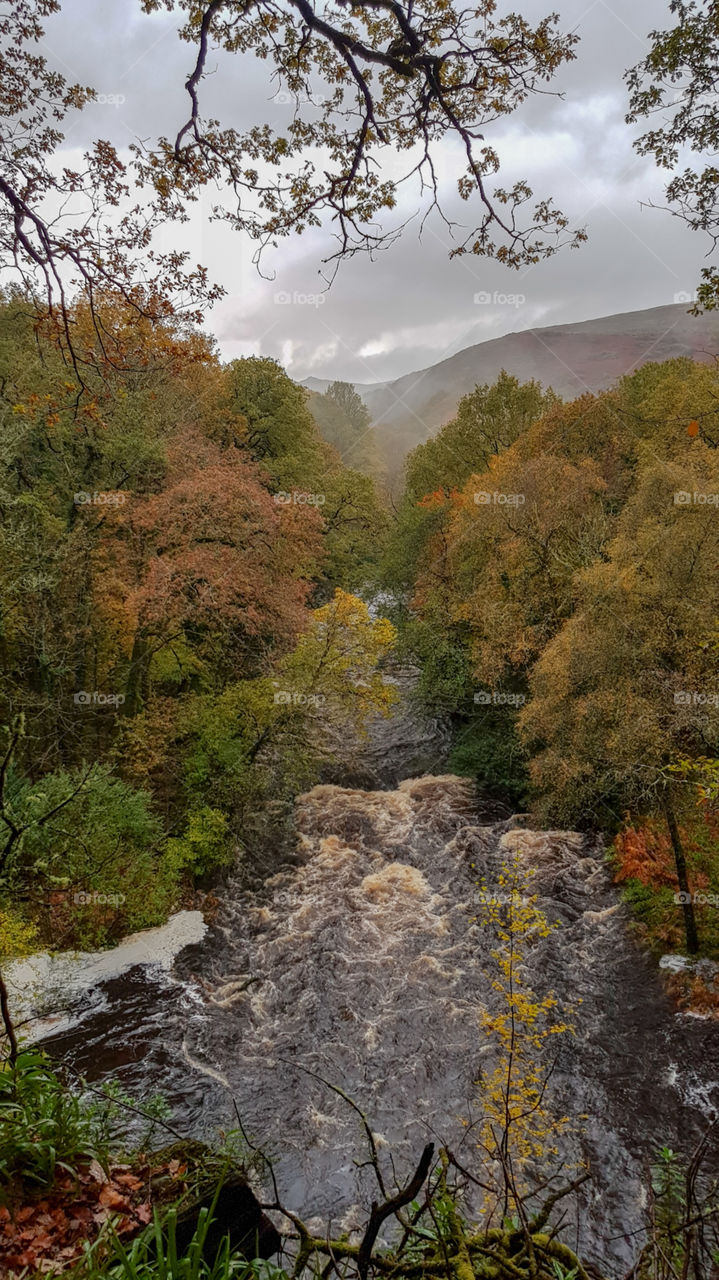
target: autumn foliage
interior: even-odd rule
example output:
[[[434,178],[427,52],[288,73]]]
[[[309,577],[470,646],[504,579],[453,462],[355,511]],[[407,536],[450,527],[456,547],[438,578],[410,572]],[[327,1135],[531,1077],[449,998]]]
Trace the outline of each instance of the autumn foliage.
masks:
[[[189,881],[229,862],[249,835],[239,828],[275,789],[289,804],[293,786],[312,778],[312,765],[288,771],[283,754],[308,741],[298,708],[275,708],[272,683],[296,651],[295,674],[311,652],[313,619],[341,623],[365,685],[343,668],[334,713],[361,718],[379,692],[374,669],[385,651],[355,595],[381,537],[384,518],[371,478],[349,467],[320,435],[303,392],[274,361],[256,357],[222,366],[212,340],[176,315],[152,320],[115,295],[103,298],[101,320],[82,300],[71,309],[74,354],[84,365],[79,381],[50,322],[38,320],[20,296],[0,303],[0,410],[6,442],[0,462],[1,718],[6,724],[0,751],[0,922],[4,921],[0,955],[31,926],[61,944],[103,945],[129,930],[160,922]],[[212,747],[211,784],[205,765],[205,735],[216,736],[216,716],[226,717],[229,742],[221,760]],[[122,895],[121,905],[86,907],[85,895]],[[309,692],[333,679],[325,654]],[[276,718],[295,727],[278,742]],[[315,737],[332,735],[317,721]]]
[[[46,1193],[21,1204],[0,1205],[0,1267],[5,1268],[7,1274],[65,1269],[82,1258],[86,1245],[92,1244],[111,1220],[114,1230],[121,1239],[134,1235],[152,1220],[152,1207],[147,1198],[147,1177],[126,1166],[112,1165],[107,1173],[94,1161],[86,1168],[63,1173]]]
[[[613,847],[617,860],[616,879],[620,882],[633,879],[646,886],[669,886],[676,889],[677,884],[670,839],[665,829],[654,820],[649,819],[641,828],[627,827],[616,836]]]
[[[454,762],[491,788],[499,781],[511,803],[531,807],[537,821],[597,826],[613,837],[629,811],[629,827],[619,838],[624,880],[657,891],[685,878],[681,832],[687,829],[689,871],[699,874],[691,837],[695,801],[701,798],[709,825],[716,811],[719,746],[719,692],[717,688],[717,601],[719,597],[719,464],[713,442],[717,432],[717,367],[678,359],[640,368],[609,390],[564,404],[531,382],[522,386],[503,372],[492,388],[478,387],[461,401],[454,419],[407,459],[407,485],[388,559],[386,579],[412,602],[408,632],[423,665],[422,692],[431,704],[453,714],[461,726]],[[689,948],[698,946],[690,901],[673,907]],[[687,422],[701,422],[701,431],[687,432]]]

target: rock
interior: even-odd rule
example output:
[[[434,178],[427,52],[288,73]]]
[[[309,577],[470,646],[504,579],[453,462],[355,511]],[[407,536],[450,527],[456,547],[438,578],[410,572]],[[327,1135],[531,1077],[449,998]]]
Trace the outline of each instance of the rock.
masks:
[[[215,1200],[213,1219],[208,1230],[203,1251],[205,1259],[209,1262],[213,1261],[225,1237],[229,1237],[231,1248],[239,1250],[249,1261],[257,1257],[267,1259],[279,1250],[281,1243],[279,1232],[263,1211],[251,1188],[242,1174],[230,1173],[217,1193],[216,1187],[207,1190],[178,1214],[176,1234],[178,1253],[186,1251],[196,1231],[201,1210],[210,1208]]]
[[[190,1171],[186,1178],[195,1189],[190,1199],[178,1204],[176,1235],[178,1254],[185,1252],[195,1234],[202,1208],[210,1209],[215,1202],[212,1222],[208,1230],[203,1251],[206,1260],[212,1262],[225,1237],[229,1237],[231,1247],[238,1250],[249,1260],[259,1257],[267,1259],[279,1250],[281,1242],[279,1232],[263,1211],[241,1167],[237,1165],[228,1167],[225,1160],[204,1143],[189,1139],[153,1153],[152,1160],[156,1168],[172,1168],[178,1161]],[[172,1176],[155,1175],[152,1179],[152,1198],[161,1210],[169,1209],[177,1199],[178,1184]]]

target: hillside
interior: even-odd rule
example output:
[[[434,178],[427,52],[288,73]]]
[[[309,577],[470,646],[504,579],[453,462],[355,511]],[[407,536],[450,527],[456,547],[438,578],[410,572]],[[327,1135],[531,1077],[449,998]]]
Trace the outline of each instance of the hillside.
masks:
[[[688,314],[685,302],[585,321],[515,332],[467,348],[427,368],[410,373],[388,383],[356,384],[372,415],[383,450],[396,468],[399,458],[451,418],[459,399],[479,383],[492,383],[503,368],[521,380],[536,379],[569,400],[588,390],[597,392],[610,386],[617,378],[650,361],[661,361],[684,354],[698,360],[710,360],[719,350],[719,315],[710,313],[695,317]],[[313,390],[324,390],[329,383],[312,377],[304,384]],[[391,440],[386,437],[389,429],[394,433]]]

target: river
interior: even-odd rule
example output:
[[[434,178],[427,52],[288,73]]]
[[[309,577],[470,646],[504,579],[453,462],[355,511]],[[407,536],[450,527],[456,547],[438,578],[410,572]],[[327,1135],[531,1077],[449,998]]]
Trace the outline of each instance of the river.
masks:
[[[342,1087],[370,1118],[383,1157],[403,1172],[413,1165],[429,1136],[473,1157],[466,1121],[478,1115],[477,1077],[489,1048],[478,1011],[492,1006],[493,935],[478,909],[479,880],[495,889],[503,864],[517,855],[530,870],[541,910],[559,927],[531,951],[532,985],[540,995],[552,989],[573,1011],[574,1036],[564,1036],[552,1079],[551,1102],[561,1113],[586,1117],[565,1148],[568,1159],[588,1161],[592,1176],[572,1208],[576,1235],[569,1241],[611,1273],[621,1274],[633,1256],[644,1210],[647,1167],[658,1144],[689,1150],[719,1103],[719,1022],[673,1011],[655,963],[635,942],[596,836],[527,830],[525,820],[476,795],[468,782],[444,772],[447,726],[417,714],[409,697],[411,674],[398,673],[402,699],[390,722],[377,722],[365,747],[328,782],[297,799],[297,848],[262,886],[240,869],[227,880],[216,915],[206,932],[196,916],[178,917],[169,961],[126,952],[114,975],[108,970],[66,990],[64,1022],[44,1029],[44,1044],[95,1080],[111,1072],[139,1094],[161,1089],[173,1107],[173,1124],[198,1137],[235,1127],[235,1104],[247,1130],[273,1159],[284,1202],[307,1217],[343,1230],[363,1220],[371,1192],[358,1116],[317,1077]],[[195,938],[172,959],[184,937]]]

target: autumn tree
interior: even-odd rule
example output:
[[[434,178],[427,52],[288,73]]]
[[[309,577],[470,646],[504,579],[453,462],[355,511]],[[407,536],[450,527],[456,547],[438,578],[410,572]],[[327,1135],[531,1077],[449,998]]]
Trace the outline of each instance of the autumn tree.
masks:
[[[223,292],[208,283],[203,266],[191,267],[188,254],[176,251],[163,253],[152,247],[153,234],[166,219],[168,211],[137,197],[137,183],[115,147],[106,140],[97,140],[85,154],[79,169],[58,166],[57,153],[64,140],[63,127],[96,96],[92,88],[70,83],[50,65],[43,52],[44,19],[60,10],[59,0],[14,0],[0,16],[0,253],[6,265],[15,270],[36,315],[52,321],[80,385],[84,386],[85,362],[75,343],[70,308],[79,289],[90,307],[97,337],[101,343],[103,330],[97,310],[106,295],[119,296],[139,314],[153,321],[183,314],[198,320],[202,308]]]
[[[80,758],[88,748],[89,719],[77,717],[72,696],[87,687],[101,690],[108,671],[101,653],[107,641],[93,601],[93,561],[112,512],[126,501],[159,490],[165,473],[167,442],[178,420],[209,429],[216,411],[219,364],[210,342],[172,322],[147,326],[118,306],[105,310],[105,347],[126,354],[133,370],[121,370],[97,352],[99,363],[89,362],[85,372],[86,398],[78,405],[79,384],[68,371],[51,334],[37,333],[28,301],[16,296],[0,305],[0,417],[4,439],[0,448],[0,595],[0,664],[3,674],[0,711],[9,722],[19,710],[27,714],[26,750],[37,771]],[[81,305],[69,311],[79,350],[98,342],[87,307]]]
[[[413,516],[408,496],[400,512],[400,526],[405,537],[420,611],[441,591],[440,609],[447,618],[467,620],[479,678],[493,680],[530,664],[574,608],[573,575],[600,557],[616,531],[619,515],[634,491],[644,467],[657,459],[682,459],[691,441],[713,447],[719,387],[716,368],[681,359],[642,368],[609,391],[561,404],[550,393],[518,425],[508,449],[492,443],[488,453],[481,429],[468,425],[464,457],[452,444],[456,424],[450,424],[432,441],[416,450],[408,464],[408,482],[417,510]],[[503,379],[495,387],[511,395],[522,390]],[[479,464],[467,467],[473,446]],[[490,421],[502,418],[495,408]]]
[[[543,452],[525,460],[513,448],[491,458],[488,470],[471,478],[463,491],[446,501],[449,514],[420,559],[413,606],[421,613],[420,644],[426,629],[430,671],[436,688],[456,699],[449,707],[461,716],[462,729],[456,741],[453,765],[516,803],[524,803],[527,782],[525,752],[515,730],[517,708],[527,696],[527,673],[547,642],[575,608],[574,574],[599,553],[607,533],[606,489],[595,465],[587,459],[581,466]]]
[[[525,803],[527,752],[542,749],[529,738],[517,741],[512,706],[472,706],[478,686],[528,698],[533,669],[581,606],[583,573],[606,562],[623,513],[658,462],[675,469],[677,492],[693,486],[688,498],[711,526],[713,481],[705,474],[682,480],[682,469],[716,453],[718,388],[717,367],[679,359],[643,367],[608,391],[563,404],[550,397],[538,414],[530,413],[507,448],[487,438],[480,427],[468,426],[462,447],[446,449],[457,428],[451,424],[409,458],[409,491],[401,504],[386,560],[386,582],[407,594],[402,636],[423,665],[419,688],[428,702],[457,714],[461,721],[452,764]],[[467,469],[471,456],[488,458],[482,468]],[[695,758],[713,758],[695,741]],[[664,509],[658,525],[671,538]],[[503,380],[506,393],[520,393]]]
[[[178,567],[182,537],[192,544],[192,524],[197,518],[196,556],[204,545],[205,592],[215,595],[214,668],[217,679],[226,668],[228,645],[235,643],[234,675],[253,647],[227,626],[225,560],[231,548],[211,536],[208,520],[230,518],[227,504],[254,493],[267,521],[267,537],[253,553],[249,544],[260,536],[236,516],[232,538],[248,537],[247,556],[254,559],[257,614],[266,611],[265,637],[274,633],[280,647],[304,625],[298,594],[361,585],[380,544],[384,520],[371,480],[345,468],[334,450],[320,439],[303,393],[272,360],[237,361],[223,369],[210,339],[174,320],[152,325],[118,302],[104,310],[104,352],[100,347],[88,307],[81,303],[70,311],[77,349],[87,352],[86,387],[89,398],[78,407],[78,383],[68,373],[51,333],[38,335],[27,303],[17,296],[0,307],[0,411],[5,428],[0,460],[0,493],[3,502],[0,634],[6,717],[24,709],[28,718],[27,744],[36,743],[38,768],[58,764],[57,745],[62,740],[65,761],[79,759],[88,748],[88,733],[100,733],[93,746],[99,751],[112,718],[73,712],[73,694],[88,687],[124,692],[133,708],[153,668],[162,679],[177,665],[166,644],[170,635],[180,668],[197,677],[210,651],[209,609],[200,625],[200,589],[192,610],[189,578],[180,587]],[[270,619],[272,598],[279,602],[272,566],[283,557],[296,579],[284,594],[284,618]],[[141,585],[145,562],[158,574],[174,559],[173,583]],[[315,531],[312,554],[290,548],[310,528]],[[164,627],[149,618],[162,602],[169,610]],[[185,591],[186,618],[179,624],[179,595]],[[127,662],[135,684],[126,690]],[[193,466],[200,476],[193,493]]]
[[[700,443],[688,446],[681,461],[648,465],[619,522],[617,534],[604,557],[577,575],[578,608],[540,655],[530,677],[531,700],[520,716],[521,731],[533,755],[530,768],[541,812],[560,821],[619,819],[625,811],[663,816],[674,848],[678,887],[684,896],[690,893],[676,813],[686,790],[679,787],[671,769],[678,757],[714,756],[719,732],[719,700],[715,688],[716,666],[709,642],[715,626],[719,537],[715,503],[719,482],[715,452]],[[690,900],[684,903],[688,946],[697,947]]]
[[[683,356],[658,364],[648,364],[619,381],[622,415],[634,439],[637,452],[645,453],[649,445],[656,456],[670,457],[685,445],[688,437],[714,448],[719,447],[719,371],[715,362],[697,363]]]
[[[545,394],[538,383],[531,381],[523,384],[503,371],[494,384],[478,386],[460,400],[456,415],[436,436],[413,450],[406,461],[406,486],[396,517],[395,528],[387,549],[385,575],[389,587],[407,589],[419,575],[429,585],[445,576],[443,565],[452,537],[449,531],[456,497],[471,475],[483,471],[491,458],[497,456],[524,432],[532,421],[557,402],[551,390]]]
[[[494,384],[478,386],[460,401],[456,415],[435,437],[411,452],[406,465],[406,489],[396,514],[383,559],[383,583],[392,589],[402,606],[402,636],[408,649],[420,663],[419,693],[433,707],[458,716],[461,724],[452,761],[453,768],[476,775],[495,790],[519,802],[525,785],[522,750],[514,735],[512,715],[505,707],[500,716],[473,703],[477,682],[474,614],[465,607],[471,594],[482,592],[484,559],[489,556],[501,518],[498,507],[491,513],[475,505],[475,493],[496,487],[495,483],[469,481],[512,451],[513,443],[524,438],[532,423],[558,404],[556,396],[533,381],[522,383],[503,371]],[[514,505],[511,515],[523,523],[525,518]],[[487,539],[483,551],[480,545],[483,520]]]
[[[487,471],[472,478],[458,504],[449,532],[449,559],[455,615],[470,624],[474,668],[477,679],[494,688],[512,674],[524,674],[565,619],[571,614],[575,602],[574,579],[576,572],[593,561],[600,552],[606,533],[605,486],[597,469],[588,459],[579,466],[545,453],[524,461],[511,451],[493,461]]]
[[[339,439],[332,431],[324,432],[327,416],[315,418],[317,397],[310,397],[273,359],[252,357],[231,362],[224,372],[229,413],[221,438],[231,439],[259,463],[274,496],[289,507],[304,507],[321,516],[325,552],[324,571],[318,574],[318,595],[331,594],[336,587],[359,589],[367,579],[380,552],[387,524],[373,479],[361,470],[362,455],[350,448],[343,451],[341,429]],[[347,427],[344,413],[333,398],[330,403]],[[357,440],[356,428],[350,427],[351,438]]]
[[[174,694],[198,684],[255,674],[269,652],[289,648],[306,621],[310,593],[318,603],[337,587],[361,586],[381,540],[384,520],[371,479],[344,467],[335,450],[320,438],[301,390],[274,361],[248,360],[221,367],[211,339],[174,319],[152,324],[116,300],[104,310],[104,344],[101,348],[88,306],[80,302],[70,312],[77,349],[87,353],[86,398],[78,403],[79,384],[68,372],[51,332],[37,329],[27,301],[17,295],[0,306],[0,408],[4,429],[0,459],[1,547],[0,661],[4,674],[2,710],[9,721],[19,709],[27,715],[26,751],[38,771],[78,760],[91,748],[102,755],[114,730],[114,716],[73,706],[77,691],[97,689],[124,697],[126,713],[146,705],[150,684]]]
[[[535,379],[522,383],[503,369],[494,383],[479,385],[460,399],[455,416],[438,434],[416,448],[407,460],[406,475],[407,492],[418,502],[425,495],[441,489],[447,492],[463,487],[470,475],[485,471],[491,459],[505,450],[533,423],[557,403],[558,399],[550,389],[546,393]]]
[[[294,0],[283,10],[264,0],[246,6],[231,0],[214,0],[197,8],[187,0],[144,0],[147,11],[164,8],[188,13],[182,36],[197,45],[197,59],[188,82],[189,114],[173,139],[162,139],[158,148],[142,160],[141,172],[168,204],[209,181],[229,184],[236,203],[224,216],[262,243],[328,220],[338,238],[336,257],[378,247],[399,232],[384,229],[381,222],[396,203],[399,183],[415,173],[429,184],[435,204],[440,199],[433,159],[439,139],[453,135],[461,144],[464,165],[457,175],[457,191],[465,202],[475,196],[479,215],[453,252],[492,255],[514,268],[553,253],[561,242],[580,243],[584,233],[569,231],[567,219],[546,199],[539,200],[525,220],[522,210],[533,194],[522,179],[511,188],[491,188],[500,158],[484,136],[488,124],[512,112],[572,57],[576,37],[558,33],[554,14],[533,26],[517,13],[496,18],[492,2],[470,10],[429,3],[410,11],[386,1],[349,10],[339,4],[317,11],[304,0]],[[212,46],[271,60],[275,88],[291,96],[291,117],[278,130],[266,124],[243,131],[203,116],[200,98]],[[419,151],[398,177],[381,174],[376,163],[382,155],[411,153]],[[331,160],[315,161],[310,148],[317,148]],[[321,97],[314,92],[315,77],[324,85]],[[311,118],[301,104],[312,103]]]
[[[383,681],[380,663],[394,647],[396,636],[394,626],[384,617],[373,617],[365,601],[338,589],[332,601],[314,612],[310,628],[300,637],[297,647],[279,667],[279,676],[309,688],[317,687],[340,721],[340,710],[347,712],[347,721],[357,729],[363,728],[369,715],[389,708],[396,699],[395,691]]]
[[[214,681],[228,679],[231,674],[253,674],[267,649],[287,647],[303,624],[305,603],[321,551],[321,518],[315,508],[276,503],[263,485],[256,465],[234,447],[223,451],[212,443],[190,434],[178,437],[168,452],[168,471],[162,492],[129,501],[110,516],[97,560],[95,599],[110,632],[124,645],[127,675],[125,711],[133,715],[147,700],[152,656],[184,639],[189,640]]]
[[[222,370],[211,342],[173,320],[150,325],[116,302],[106,312],[108,349],[89,360],[83,401],[51,333],[37,329],[22,298],[0,307],[0,404],[5,430],[0,456],[0,540],[2,708],[8,721],[23,710],[28,724],[2,818],[13,855],[6,884],[0,867],[0,912],[7,911],[3,894],[27,896],[28,917],[46,937],[51,914],[56,938],[73,945],[109,943],[124,929],[160,922],[176,901],[182,884],[232,860],[237,848],[239,811],[261,826],[278,795],[287,815],[295,787],[311,784],[329,750],[325,719],[312,714],[313,701],[286,706],[273,698],[288,655],[301,667],[301,637],[313,619],[311,611],[340,585],[363,580],[382,533],[383,518],[370,477],[344,468],[335,449],[321,440],[301,389],[272,361],[238,362]],[[345,714],[353,724],[366,698],[378,710],[386,692],[369,670],[390,641],[377,623],[356,600],[347,623],[361,639],[352,651],[360,688],[346,668],[333,684],[333,724]],[[223,754],[218,773],[234,783],[205,789],[197,740],[223,740],[225,717],[242,722],[242,767],[236,777]],[[71,311],[80,350],[98,343],[91,315],[81,303]],[[64,810],[41,836],[27,834],[45,799]],[[332,685],[327,662],[341,656],[336,632],[317,678]],[[99,907],[91,893],[109,889],[124,905]],[[84,788],[86,759],[97,761],[98,778]],[[11,912],[13,929],[24,922]],[[229,733],[228,759],[236,748]]]
[[[499,1208],[501,1221],[521,1215],[538,1168],[550,1182],[560,1164],[558,1141],[571,1122],[554,1111],[547,1094],[556,1056],[555,1038],[572,1031],[554,993],[536,994],[531,983],[531,953],[555,928],[537,905],[538,896],[531,892],[531,871],[524,865],[520,851],[499,870],[495,890],[482,883],[478,921],[490,930],[495,942],[491,957],[494,963],[493,998],[490,1008],[482,1012],[481,1024],[492,1066],[482,1072],[477,1082],[481,1111],[477,1142],[480,1153],[480,1182],[485,1190],[485,1210],[490,1220]]]
[[[209,184],[230,194],[233,203],[215,210],[262,246],[290,233],[329,223],[338,238],[335,258],[378,247],[399,235],[402,221],[388,228],[380,223],[397,203],[399,183],[416,176],[433,191],[433,206],[440,202],[433,155],[442,137],[456,137],[464,158],[455,180],[459,196],[477,207],[469,234],[463,229],[452,252],[487,255],[518,268],[585,239],[545,197],[531,205],[532,191],[522,178],[509,188],[494,184],[500,157],[485,137],[486,128],[544,87],[574,52],[576,37],[559,32],[554,14],[533,25],[516,13],[496,18],[492,2],[475,11],[428,2],[419,11],[383,2],[350,10],[338,4],[319,12],[304,0],[280,9],[270,0],[239,5],[235,0],[143,0],[146,13],[164,8],[184,15],[181,37],[196,47],[195,64],[186,82],[190,112],[173,137],[132,144],[128,161],[108,139],[94,142],[75,171],[56,163],[69,119],[96,96],[90,87],[69,84],[41,52],[45,19],[60,10],[59,0],[16,0],[0,18],[1,57],[0,252],[20,276],[37,313],[53,317],[80,382],[84,376],[66,306],[79,288],[88,300],[99,338],[104,295],[115,294],[150,320],[198,313],[222,293],[183,252],[158,250],[155,235],[164,225],[186,221],[188,204]],[[273,90],[289,95],[294,106],[279,128],[261,120],[246,130],[203,116],[201,97],[212,48],[268,62]],[[404,175],[382,175],[376,166],[383,154],[409,156]],[[315,79],[323,86],[316,99]]]
[[[248,360],[221,367],[212,340],[176,319],[151,322],[114,298],[104,310],[104,344],[100,343],[89,307],[81,301],[69,310],[77,349],[87,355],[82,395],[51,329],[37,325],[26,300],[17,295],[0,306],[0,542],[2,714],[9,724],[24,711],[27,731],[18,747],[6,835],[12,848],[12,885],[0,882],[0,895],[27,895],[29,918],[46,937],[50,901],[58,939],[79,945],[112,941],[122,929],[160,922],[187,881],[232,860],[238,837],[238,809],[260,825],[278,794],[288,814],[294,787],[312,784],[328,752],[327,721],[312,714],[313,701],[287,707],[273,699],[288,655],[305,653],[300,641],[313,619],[312,605],[335,604],[334,590],[365,582],[383,533],[384,518],[370,477],[344,467],[337,451],[321,439],[301,390],[274,361]],[[370,692],[379,707],[386,688],[371,677],[372,643],[386,648],[376,619],[363,634],[363,606],[348,622],[362,640],[353,653],[361,689],[346,670],[334,689],[332,724],[354,715]],[[193,726],[198,716],[209,738],[223,740],[225,715],[243,722],[241,786],[205,790]],[[41,837],[25,835],[45,796],[60,804],[82,783],[87,759],[97,762],[98,778]],[[73,889],[105,891],[95,881],[99,861],[106,868],[104,885],[127,900],[122,908],[74,902]],[[338,632],[322,666],[338,653]]]
[[[674,27],[650,32],[651,48],[644,58],[625,74],[631,99],[627,123],[650,121],[650,127],[634,143],[639,154],[652,156],[661,168],[673,174],[665,191],[671,212],[685,221],[691,229],[706,232],[714,249],[719,238],[718,170],[713,158],[719,147],[719,110],[716,87],[719,70],[719,16],[713,0],[670,0],[669,10],[676,20]],[[719,306],[719,271],[711,266],[703,268],[696,299],[700,308],[713,309]],[[698,158],[684,166],[684,153]],[[700,157],[708,157],[702,165]]]

